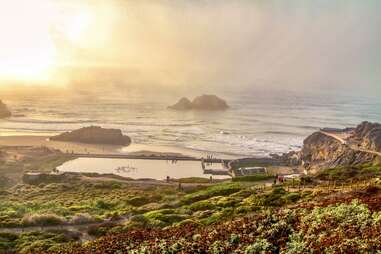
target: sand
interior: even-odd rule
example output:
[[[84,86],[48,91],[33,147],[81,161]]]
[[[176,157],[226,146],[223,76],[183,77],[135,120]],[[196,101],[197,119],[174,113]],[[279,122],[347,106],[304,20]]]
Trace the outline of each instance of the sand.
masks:
[[[28,136],[0,136],[0,146],[22,146],[45,147],[53,148],[65,153],[72,153],[117,154],[146,155],[152,155],[171,156],[176,155],[183,156],[187,156],[199,158],[205,157],[211,153],[189,149],[169,146],[162,146],[138,144],[133,143],[127,147],[110,145],[101,145],[54,141],[49,141],[49,136]],[[239,158],[236,156],[225,154],[213,154],[214,158],[233,159]]]

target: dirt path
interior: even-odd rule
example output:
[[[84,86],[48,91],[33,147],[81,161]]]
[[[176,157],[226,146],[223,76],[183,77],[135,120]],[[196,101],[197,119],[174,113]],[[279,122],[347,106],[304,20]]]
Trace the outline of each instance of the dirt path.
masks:
[[[354,145],[349,145],[348,144],[344,139],[339,136],[335,134],[326,132],[325,131],[321,131],[319,132],[329,137],[331,137],[335,139],[341,143],[343,145],[348,145],[348,147],[353,150],[356,151],[372,154],[377,156],[381,156],[381,152],[374,151],[372,150],[364,149],[357,147]]]

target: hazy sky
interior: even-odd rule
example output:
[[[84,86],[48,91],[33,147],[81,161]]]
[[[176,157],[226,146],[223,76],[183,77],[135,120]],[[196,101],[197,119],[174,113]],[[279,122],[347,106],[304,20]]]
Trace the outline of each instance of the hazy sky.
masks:
[[[18,84],[29,85],[43,84],[94,90],[100,87],[148,87],[157,86],[181,88],[188,87],[262,87],[299,89],[336,88],[376,91],[381,85],[381,1],[377,0],[232,0],[87,0],[0,0],[0,82],[1,86]]]

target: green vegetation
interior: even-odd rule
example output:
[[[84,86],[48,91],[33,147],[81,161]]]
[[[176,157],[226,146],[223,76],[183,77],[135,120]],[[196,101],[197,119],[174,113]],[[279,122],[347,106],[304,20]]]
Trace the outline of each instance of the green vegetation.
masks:
[[[248,216],[238,217],[232,220],[215,220],[213,226],[201,226],[193,224],[185,224],[181,226],[169,227],[162,229],[146,229],[132,230],[125,233],[110,234],[95,241],[81,246],[64,245],[58,252],[63,254],[118,253],[123,250],[127,253],[235,253],[285,253],[289,254],[308,253],[377,253],[381,245],[381,211],[371,211],[367,200],[361,201],[355,199],[351,202],[328,205],[323,204],[318,207],[310,209],[298,207],[291,209],[285,207],[275,210],[262,210]]]
[[[46,148],[40,147],[42,148],[19,147],[15,148],[9,147],[7,148],[3,148],[0,155],[0,170],[1,174],[0,179],[0,189],[8,188],[20,182],[22,178],[24,172],[29,171],[50,172],[57,167],[61,165],[65,162],[74,158],[56,151],[50,150]]]
[[[374,165],[364,164],[364,165],[341,167],[332,168],[319,171],[315,178],[328,181],[346,181],[351,180],[353,181],[366,180],[373,177],[381,177],[381,165]]]
[[[178,182],[183,183],[210,183],[210,179],[209,178],[195,177],[189,177],[187,178],[182,178],[178,179]]]
[[[12,233],[8,233],[0,232],[0,254],[10,250],[17,250],[17,253],[26,254],[30,254],[38,252],[42,253],[49,250],[53,251],[56,248],[60,246],[60,244],[66,244],[75,242],[79,240],[79,235],[72,232],[67,231],[63,230],[57,230],[49,232],[29,232],[18,234]]]
[[[43,227],[47,230],[58,229],[53,231],[0,234],[0,253],[12,250],[23,253],[65,253],[106,253],[117,253],[121,250],[131,253],[274,253],[304,253],[345,252],[352,250],[357,253],[371,252],[380,246],[381,214],[381,185],[371,178],[379,176],[377,167],[365,165],[358,168],[361,176],[368,176],[366,183],[371,186],[357,185],[338,196],[339,190],[316,184],[317,179],[328,172],[334,175],[344,169],[324,170],[321,175],[302,180],[305,189],[285,183],[280,185],[266,187],[255,180],[227,182],[215,184],[183,184],[183,190],[177,190],[177,183],[153,185],[129,182],[92,180],[80,180],[64,183],[55,183],[35,185],[18,185],[0,192],[0,229],[6,227],[21,227],[28,231],[28,227]],[[85,234],[100,238],[83,246],[77,241]],[[79,225],[86,231],[74,233],[62,229]],[[354,179],[359,179],[352,177],[342,178],[348,185]]]
[[[186,195],[182,199],[182,203],[184,204],[188,204],[199,201],[203,200],[216,196],[222,196],[232,194],[241,190],[242,188],[239,184],[235,183],[231,183],[227,184],[218,184],[210,187],[204,190]]]
[[[267,174],[262,173],[258,173],[258,174],[249,175],[245,176],[239,176],[232,178],[233,182],[248,182],[263,181],[267,180],[274,179],[274,176]]]
[[[173,187],[168,188],[162,187],[160,192],[156,189],[160,187],[149,189],[144,189],[131,187],[126,184],[107,182],[80,182],[64,183],[41,184],[37,186],[27,185],[18,185],[1,194],[0,211],[0,227],[16,227],[34,225],[61,224],[73,223],[74,221],[83,220],[99,221],[138,212],[138,209],[149,203],[170,201],[176,199],[179,194]],[[157,193],[164,193],[160,195]]]

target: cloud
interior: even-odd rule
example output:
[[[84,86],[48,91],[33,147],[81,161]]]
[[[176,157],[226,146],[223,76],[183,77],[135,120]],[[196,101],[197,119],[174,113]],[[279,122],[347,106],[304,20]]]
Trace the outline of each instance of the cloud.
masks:
[[[161,0],[154,1],[138,0],[83,1],[65,1],[62,8],[87,10],[93,17],[91,25],[84,33],[84,39],[79,42],[65,40],[64,35],[56,33],[55,37],[60,63],[57,75],[68,84],[75,88],[104,87],[148,87],[157,86],[174,88],[199,87],[262,87],[304,89],[335,87],[339,88],[372,87],[380,82],[379,69],[381,62],[381,35],[379,31],[381,2],[377,0],[318,0],[314,1],[296,0],[255,0],[217,1],[211,0],[179,1]]]

